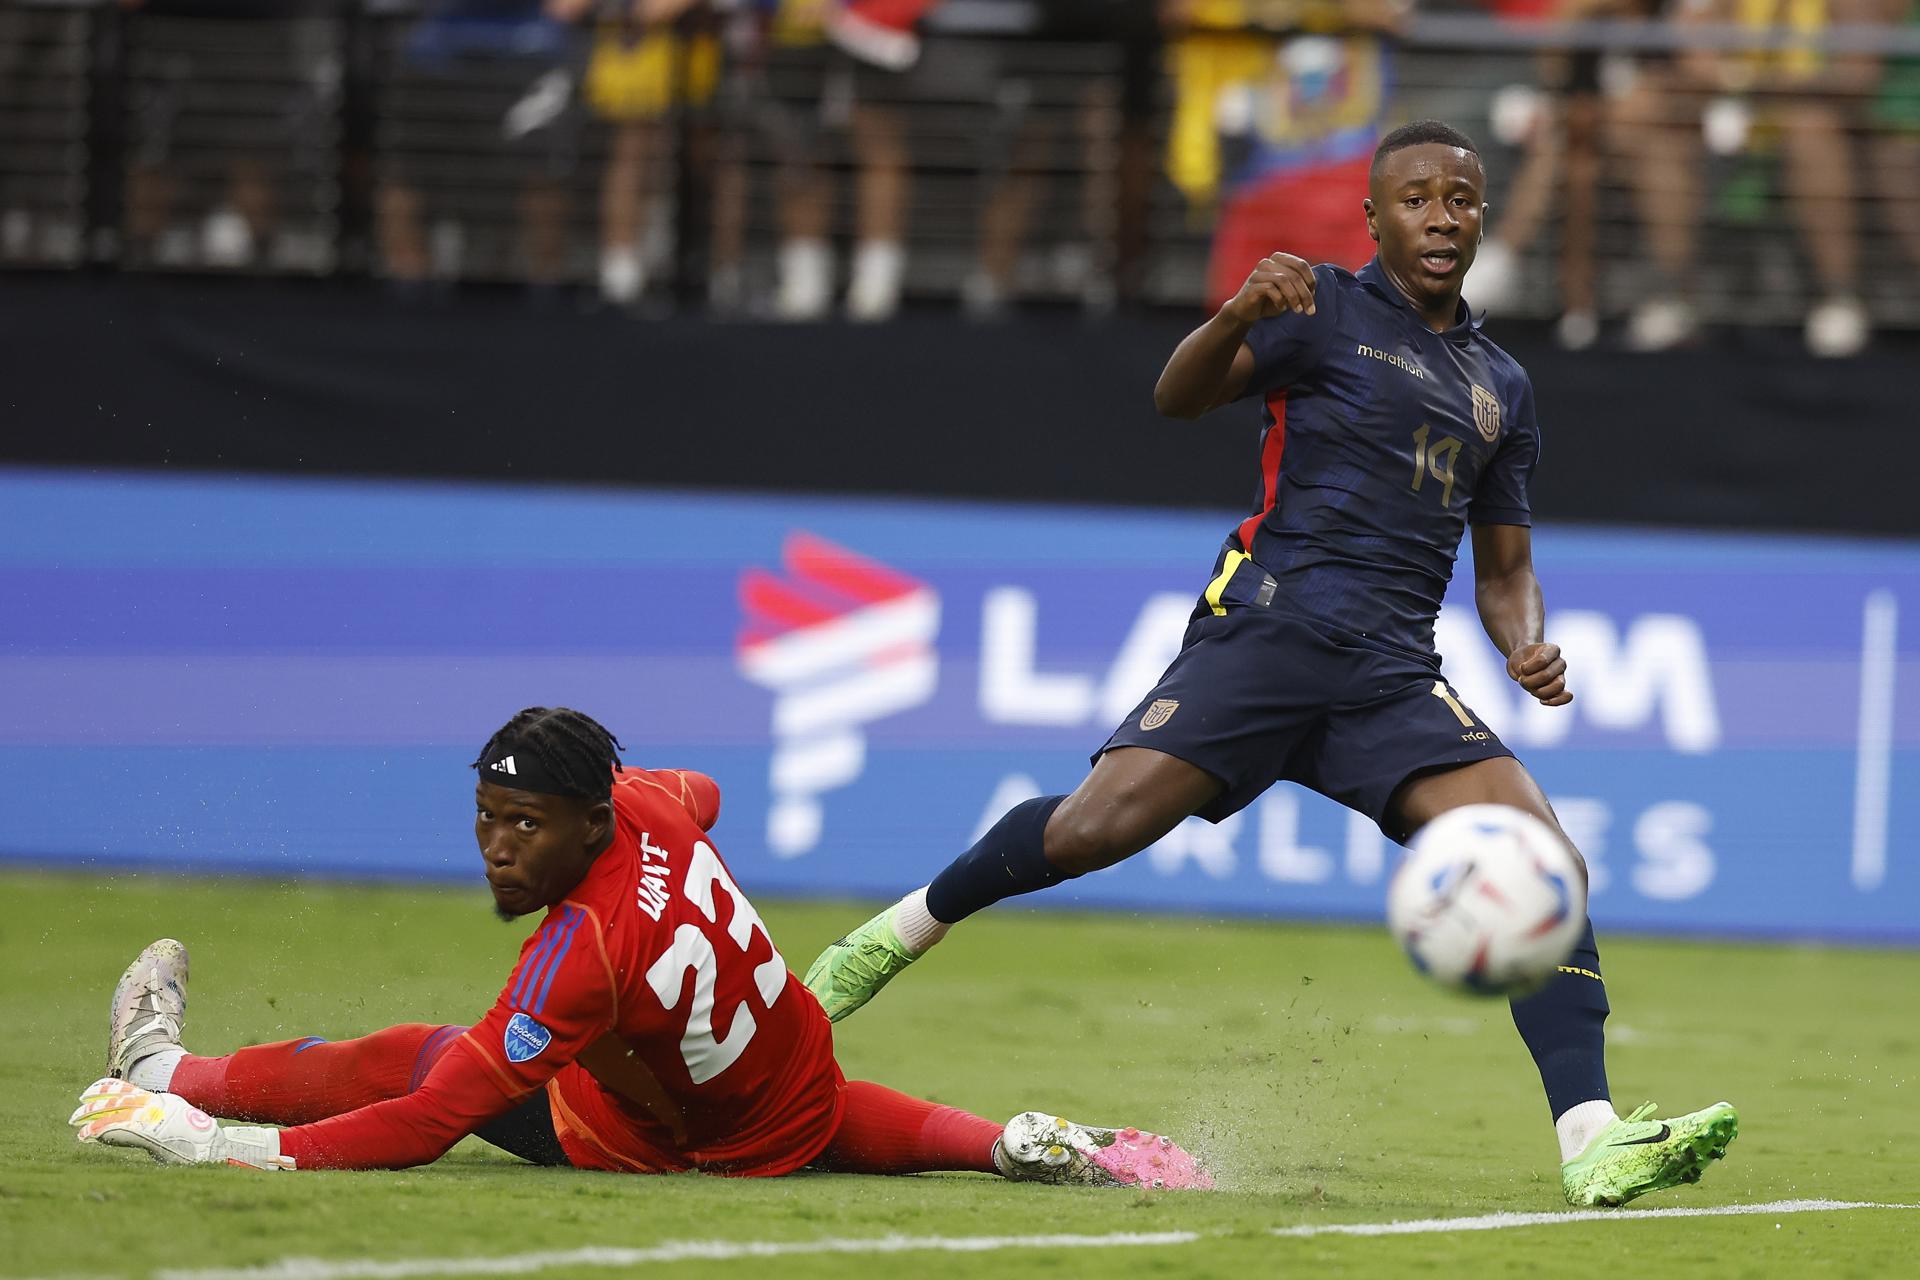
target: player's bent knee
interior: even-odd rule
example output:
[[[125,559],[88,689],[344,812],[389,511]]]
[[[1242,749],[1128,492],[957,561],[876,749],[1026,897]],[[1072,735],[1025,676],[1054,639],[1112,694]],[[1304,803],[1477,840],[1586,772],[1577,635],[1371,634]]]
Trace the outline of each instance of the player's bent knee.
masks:
[[[1149,816],[1127,799],[1089,798],[1077,793],[1061,803],[1047,825],[1044,838],[1046,859],[1066,875],[1078,877],[1117,864],[1154,841],[1162,832],[1150,830]]]

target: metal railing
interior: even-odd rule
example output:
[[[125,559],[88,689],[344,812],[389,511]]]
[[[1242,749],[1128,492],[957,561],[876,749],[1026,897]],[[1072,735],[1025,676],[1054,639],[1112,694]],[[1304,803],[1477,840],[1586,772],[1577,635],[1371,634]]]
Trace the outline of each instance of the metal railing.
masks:
[[[1026,0],[950,0],[931,15],[914,68],[890,72],[846,55],[814,28],[699,6],[644,33],[607,4],[571,25],[460,4],[291,0],[112,3],[0,0],[0,263],[10,267],[369,275],[419,289],[460,280],[597,286],[615,301],[812,315],[863,305],[862,278],[911,298],[956,299],[984,315],[1017,301],[1201,303],[1220,219],[1243,217],[1277,249],[1316,222],[1360,217],[1351,163],[1383,124],[1433,114],[1480,138],[1495,208],[1476,284],[1511,315],[1620,317],[1667,295],[1714,323],[1798,323],[1824,298],[1858,299],[1875,326],[1920,328],[1920,25],[1796,29],[1648,21],[1504,22],[1470,11],[1397,14],[1372,2],[1359,29],[1325,29],[1342,4],[1249,3],[1250,27],[1221,32],[1156,27],[1139,4],[1096,7],[1097,21]],[[1302,206],[1286,178],[1340,186],[1331,212]],[[1266,224],[1243,209],[1248,191],[1278,181]],[[1359,101],[1354,78],[1379,75],[1375,102]]]

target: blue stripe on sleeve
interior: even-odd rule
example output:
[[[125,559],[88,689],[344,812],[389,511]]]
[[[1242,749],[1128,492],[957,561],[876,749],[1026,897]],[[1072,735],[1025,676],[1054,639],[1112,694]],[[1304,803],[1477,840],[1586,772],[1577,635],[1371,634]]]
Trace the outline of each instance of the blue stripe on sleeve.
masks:
[[[584,918],[584,912],[573,909],[562,932],[559,948],[552,957],[529,1012],[537,1015],[543,1011],[551,986],[561,964],[570,949],[575,934]]]
[[[525,1009],[524,1001],[534,983],[536,974],[557,941],[561,929],[543,927],[543,936],[521,966],[518,977],[509,994],[510,1003],[519,1008]]]

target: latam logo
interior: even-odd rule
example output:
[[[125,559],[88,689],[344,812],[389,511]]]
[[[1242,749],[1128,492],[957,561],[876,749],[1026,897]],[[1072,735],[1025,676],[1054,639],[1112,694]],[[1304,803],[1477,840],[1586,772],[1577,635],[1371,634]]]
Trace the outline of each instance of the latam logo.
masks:
[[[741,578],[740,595],[745,621],[738,645],[739,670],[747,679],[774,691],[773,738],[767,842],[775,857],[797,858],[818,846],[825,828],[824,794],[857,780],[867,763],[864,725],[926,703],[937,686],[938,662],[934,646],[940,619],[940,599],[927,584],[814,535],[794,530],[782,545],[782,574],[751,568]]]

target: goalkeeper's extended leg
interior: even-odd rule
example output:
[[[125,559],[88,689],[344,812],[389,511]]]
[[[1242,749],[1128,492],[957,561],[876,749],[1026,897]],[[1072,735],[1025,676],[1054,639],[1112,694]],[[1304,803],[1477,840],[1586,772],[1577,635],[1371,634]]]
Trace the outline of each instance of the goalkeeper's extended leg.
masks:
[[[877,1174],[905,1174],[940,1171],[998,1172],[992,1155],[1002,1132],[1000,1125],[958,1109],[929,1102],[868,1081],[850,1081],[844,1086],[842,1122],[828,1146],[814,1162],[815,1167],[838,1172]]]
[[[189,958],[183,943],[163,938],[145,948],[120,978],[111,1001],[108,1038],[108,1074],[146,1091],[179,1095],[204,1112],[226,1118],[281,1124],[309,1123],[407,1094],[420,1085],[436,1061],[465,1028],[457,1025],[405,1024],[335,1044],[311,1037],[246,1048],[222,1057],[203,1057],[187,1053],[182,1046]]]
[[[313,1037],[245,1048],[221,1057],[182,1056],[166,1080],[136,1082],[182,1096],[204,1112],[225,1118],[283,1125],[306,1124],[404,1095],[418,1088],[436,1061],[466,1028],[458,1025],[401,1024],[352,1040],[329,1042]]]
[[[1212,1188],[1213,1181],[1202,1165],[1170,1139],[1130,1128],[1117,1130],[1081,1126],[1041,1112],[1025,1112],[1003,1126],[958,1109],[925,1101],[873,1083],[857,1081],[845,1085],[843,1119],[830,1144],[814,1162],[816,1168],[840,1172],[896,1175],[945,1171],[996,1173],[1011,1180],[1115,1187]]]

